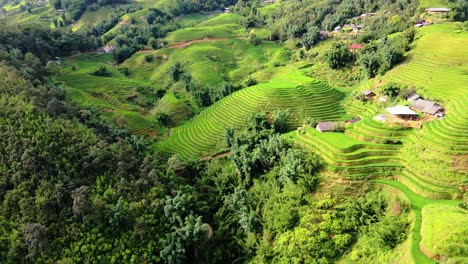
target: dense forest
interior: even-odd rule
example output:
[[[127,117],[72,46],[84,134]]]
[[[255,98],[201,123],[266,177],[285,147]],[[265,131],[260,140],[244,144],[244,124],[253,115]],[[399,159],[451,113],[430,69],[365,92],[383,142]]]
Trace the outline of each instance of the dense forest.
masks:
[[[57,58],[92,52],[112,41],[116,48],[111,56],[120,72],[128,76],[133,69],[119,67],[140,50],[156,50],[167,47],[167,34],[185,27],[178,17],[230,7],[229,12],[239,16],[240,25],[250,33],[240,39],[257,48],[264,41],[272,45],[287,45],[293,62],[321,63],[331,71],[342,71],[354,80],[364,80],[383,75],[405,60],[415,40],[414,17],[419,11],[417,2],[408,0],[384,1],[357,0],[283,1],[268,17],[259,11],[264,1],[228,0],[176,0],[166,9],[148,8],[140,19],[130,17],[128,23],[121,23],[121,16],[142,11],[142,7],[125,0],[53,0],[54,10],[65,9],[61,19],[53,21],[54,29],[35,25],[7,25],[0,22],[0,263],[322,263],[390,263],[401,245],[407,239],[414,216],[407,201],[366,179],[355,182],[324,176],[326,161],[314,152],[305,149],[283,134],[290,130],[290,109],[250,114],[243,131],[232,127],[224,127],[226,151],[196,160],[188,160],[157,150],[153,144],[160,138],[133,134],[109,119],[97,107],[81,105],[71,99],[66,89],[46,67]],[[167,68],[168,85],[153,83],[157,100],[171,89],[188,94],[201,110],[240,90],[258,84],[253,77],[211,85],[197,82],[188,68],[178,61]],[[336,41],[318,56],[313,49],[323,40],[320,34],[347,23],[363,22],[368,29],[350,41],[364,45],[359,51],[350,51],[347,39]],[[111,5],[111,12],[92,25],[73,31],[66,27],[80,18],[86,10],[96,9]],[[453,11],[449,18],[455,21],[466,21],[468,9],[465,1],[450,1]],[[109,66],[103,64],[86,76],[111,77]],[[168,128],[168,116],[158,112],[153,116],[161,127]],[[391,84],[381,88],[390,99],[401,90]],[[258,37],[252,32],[253,28],[267,29],[268,34]],[[141,63],[147,65],[157,58],[147,54]],[[382,14],[358,20],[359,15],[374,12]],[[320,121],[310,118],[309,127]],[[13,1],[3,0],[3,6]]]
[[[252,116],[248,132],[239,136],[227,132],[233,154],[228,160],[194,163],[186,163],[173,156],[167,160],[147,147],[145,141],[103,121],[92,109],[82,109],[65,99],[63,90],[51,83],[32,82],[24,79],[18,71],[3,64],[1,68],[0,126],[1,130],[1,227],[0,252],[6,263],[31,262],[57,262],[61,263],[88,262],[156,262],[181,263],[190,260],[215,263],[242,257],[257,262],[286,262],[300,256],[299,262],[310,262],[313,255],[322,264],[340,257],[361,233],[381,243],[381,254],[390,251],[404,238],[407,222],[403,217],[386,215],[387,199],[377,190],[371,191],[361,190],[362,197],[357,199],[332,197],[317,200],[308,194],[316,190],[320,180],[316,174],[321,167],[319,158],[295,148],[276,132],[284,121],[278,120],[270,124],[265,116]],[[303,229],[312,223],[319,223],[317,230]],[[378,250],[373,246],[363,246],[363,250]],[[289,247],[293,240],[297,247]],[[308,254],[298,253],[307,250]]]

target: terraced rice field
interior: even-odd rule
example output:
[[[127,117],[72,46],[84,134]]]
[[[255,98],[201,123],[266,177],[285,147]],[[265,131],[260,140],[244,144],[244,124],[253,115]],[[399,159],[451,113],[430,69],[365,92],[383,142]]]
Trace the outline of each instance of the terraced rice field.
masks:
[[[411,255],[413,259],[414,263],[423,264],[428,263],[434,264],[436,262],[421,251],[421,240],[422,242],[421,225],[427,219],[423,219],[421,211],[427,207],[438,206],[446,206],[454,209],[461,201],[447,200],[441,200],[429,199],[421,196],[411,190],[406,186],[400,182],[391,180],[374,180],[373,183],[384,184],[390,186],[397,189],[404,194],[409,201],[414,212],[415,218],[411,233],[409,238],[411,239]],[[447,227],[447,223],[441,225]],[[430,254],[431,258],[434,255]]]
[[[271,112],[280,109],[291,109],[291,128],[296,127],[302,123],[306,117],[310,116],[324,120],[341,120],[344,113],[339,103],[342,98],[342,93],[324,83],[296,72],[295,76],[291,73],[278,77],[269,83],[256,85],[239,91],[221,100],[203,111],[189,123],[173,130],[171,135],[161,143],[155,145],[159,150],[177,154],[184,159],[194,159],[213,154],[220,149],[226,148],[224,133],[225,128],[232,127],[239,131],[244,128],[250,114],[258,112],[262,113]]]
[[[123,126],[127,127],[129,131],[135,134],[141,135],[155,132],[155,122],[144,109],[135,104],[132,104],[129,99],[140,93],[137,91],[149,87],[148,83],[133,79],[126,78],[115,68],[107,63],[113,60],[109,54],[100,55],[94,54],[84,54],[64,59],[61,66],[61,73],[58,79],[64,86],[67,90],[70,97],[77,102],[85,106],[99,109],[103,111],[108,118]],[[113,77],[101,77],[89,74],[101,65],[105,65]],[[73,65],[76,69],[72,70]]]
[[[185,28],[169,33],[166,39],[169,43],[188,41],[197,39],[210,38],[231,38],[244,35],[247,33],[245,29],[239,25],[240,15],[228,13],[230,14],[222,14],[213,18],[207,20],[193,27],[189,27]]]
[[[418,37],[407,61],[389,72],[382,78],[374,81],[376,85],[392,82],[396,82],[417,88],[418,92],[426,98],[440,101],[446,110],[446,117],[441,120],[432,120],[423,124],[423,129],[413,129],[390,125],[373,120],[372,116],[384,112],[383,108],[375,104],[354,102],[345,106],[349,115],[363,117],[361,121],[347,128],[345,134],[329,133],[319,133],[313,129],[309,129],[304,133],[292,132],[286,135],[299,144],[318,153],[329,166],[329,170],[337,172],[340,178],[355,179],[380,179],[374,181],[389,185],[403,192],[409,199],[415,214],[415,220],[411,237],[411,253],[414,263],[435,263],[427,256],[434,256],[434,246],[427,243],[432,239],[427,237],[422,241],[427,247],[420,248],[422,223],[430,223],[420,211],[426,206],[449,206],[453,209],[461,201],[447,200],[443,199],[460,199],[459,185],[467,183],[468,121],[468,85],[468,49],[466,45],[468,38],[468,32],[457,31],[453,23],[432,26],[418,30]],[[441,222],[440,230],[448,228],[448,224]],[[388,177],[398,180],[379,180]],[[367,82],[364,87],[370,87]],[[337,141],[346,143],[336,144]],[[428,232],[426,227],[426,237]]]

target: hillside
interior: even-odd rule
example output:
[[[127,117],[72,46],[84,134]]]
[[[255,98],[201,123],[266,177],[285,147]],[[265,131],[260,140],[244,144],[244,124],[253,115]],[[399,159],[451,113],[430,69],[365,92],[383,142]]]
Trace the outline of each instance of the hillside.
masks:
[[[384,0],[288,0],[90,0],[2,0],[0,6],[0,263],[279,263],[391,263],[414,264],[463,263],[467,262],[468,208],[468,2],[461,0],[388,1]]]
[[[225,140],[225,129],[231,127],[239,131],[243,130],[250,114],[255,113],[272,113],[276,110],[290,110],[291,114],[289,127],[294,128],[304,123],[306,117],[312,117],[321,120],[340,120],[344,118],[344,113],[340,103],[342,96],[340,92],[325,84],[312,78],[304,76],[299,72],[278,68],[277,75],[269,82],[245,88],[226,97],[203,111],[189,123],[177,128],[170,132],[169,138],[156,145],[157,149],[178,154],[181,158],[192,159],[202,156],[208,156],[227,147]]]

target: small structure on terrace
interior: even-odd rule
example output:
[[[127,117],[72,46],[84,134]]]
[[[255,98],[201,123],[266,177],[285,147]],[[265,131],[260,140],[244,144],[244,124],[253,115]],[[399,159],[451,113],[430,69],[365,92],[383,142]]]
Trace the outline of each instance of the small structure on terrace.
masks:
[[[443,107],[436,103],[432,101],[423,99],[419,99],[415,101],[414,100],[412,107],[417,110],[427,114],[432,115],[443,116]]]
[[[338,122],[319,122],[316,127],[316,130],[320,132],[332,132],[336,130],[339,126]]]
[[[362,120],[361,119],[360,117],[356,117],[354,118],[353,118],[349,120],[346,121],[346,125],[351,125],[356,123]]]
[[[407,101],[411,102],[415,102],[417,100],[421,99],[421,95],[420,97],[419,95],[415,93],[411,93],[407,98]]]
[[[329,31],[320,31],[319,34],[319,36],[321,40],[326,39],[331,37],[331,35]]]
[[[348,49],[352,52],[356,52],[363,48],[364,48],[364,46],[360,44],[356,43],[351,44],[349,47],[348,45]]]
[[[397,106],[386,108],[387,112],[392,115],[403,119],[410,119],[410,120],[414,119],[417,115],[417,113],[412,110],[407,106],[405,106],[397,105]]]
[[[366,91],[365,89],[362,93],[363,98],[368,100],[372,100],[376,95],[375,93],[371,91],[366,89]]]
[[[450,11],[450,9],[449,8],[437,7],[430,7],[432,8],[427,8],[424,10],[428,13],[446,13]]]

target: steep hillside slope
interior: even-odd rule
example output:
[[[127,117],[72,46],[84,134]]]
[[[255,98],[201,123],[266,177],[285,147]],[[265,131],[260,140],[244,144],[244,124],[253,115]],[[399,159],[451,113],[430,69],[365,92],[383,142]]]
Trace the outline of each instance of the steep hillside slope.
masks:
[[[342,94],[338,91],[324,83],[312,78],[307,77],[296,71],[287,71],[284,75],[278,76],[270,82],[249,87],[234,93],[204,110],[189,123],[173,130],[168,138],[155,146],[160,150],[177,154],[184,159],[194,159],[213,154],[218,150],[226,148],[224,129],[232,127],[239,131],[245,128],[249,115],[253,113],[270,113],[276,110],[285,109],[290,109],[291,113],[290,129],[302,124],[305,118],[312,117],[322,120],[338,120],[342,118],[344,113],[340,105]]]

